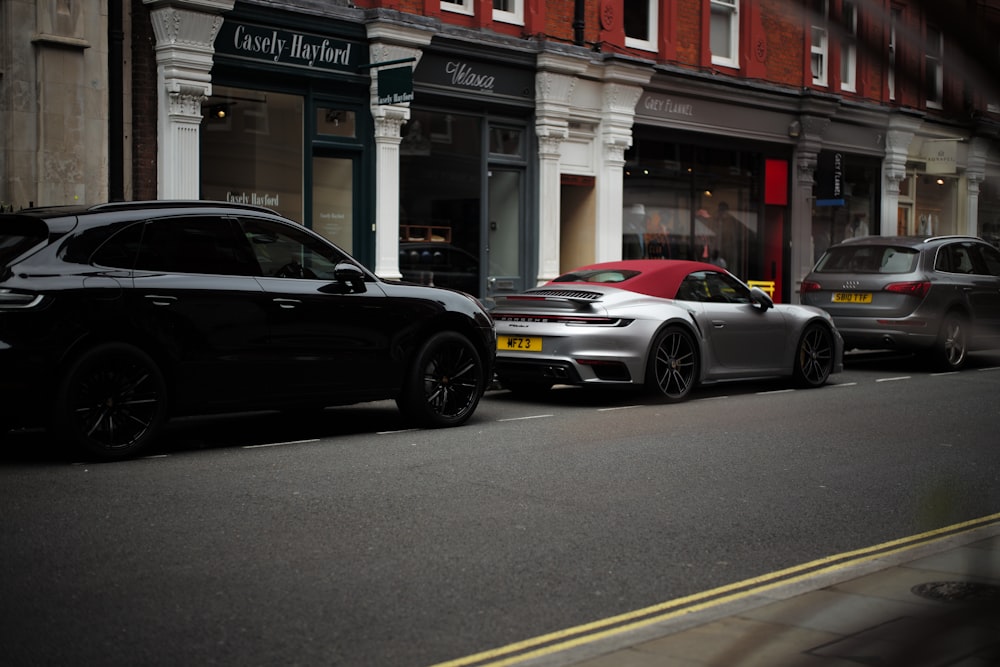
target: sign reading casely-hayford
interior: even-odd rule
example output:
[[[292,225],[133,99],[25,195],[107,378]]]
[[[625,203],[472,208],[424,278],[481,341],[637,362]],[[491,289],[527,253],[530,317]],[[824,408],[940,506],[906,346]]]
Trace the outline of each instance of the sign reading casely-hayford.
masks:
[[[254,60],[314,69],[355,71],[362,62],[361,58],[366,52],[358,43],[304,32],[291,31],[236,22],[226,20],[223,25],[215,42],[216,53]]]

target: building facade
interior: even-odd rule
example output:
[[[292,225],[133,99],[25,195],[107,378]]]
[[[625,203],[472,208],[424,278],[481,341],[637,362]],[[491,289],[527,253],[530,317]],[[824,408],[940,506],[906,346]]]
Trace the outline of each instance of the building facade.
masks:
[[[253,203],[273,208],[335,241],[383,276],[457,287],[483,298],[524,289],[581,264],[627,257],[697,258],[722,263],[740,279],[773,283],[776,300],[797,301],[797,284],[829,244],[861,234],[973,234],[1000,244],[1000,102],[989,30],[1000,24],[997,2],[950,3],[830,0],[362,0],[4,0],[0,7],[0,137],[0,204],[8,208],[114,199],[203,198]]]

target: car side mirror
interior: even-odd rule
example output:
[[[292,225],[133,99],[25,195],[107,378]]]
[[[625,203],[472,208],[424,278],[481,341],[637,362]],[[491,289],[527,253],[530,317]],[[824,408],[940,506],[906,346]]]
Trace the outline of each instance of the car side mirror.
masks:
[[[342,262],[337,264],[334,270],[334,278],[337,283],[347,286],[349,292],[366,292],[365,275],[359,267],[352,263],[348,262]]]
[[[752,303],[763,312],[774,307],[774,303],[771,297],[759,287],[751,287],[750,290]]]

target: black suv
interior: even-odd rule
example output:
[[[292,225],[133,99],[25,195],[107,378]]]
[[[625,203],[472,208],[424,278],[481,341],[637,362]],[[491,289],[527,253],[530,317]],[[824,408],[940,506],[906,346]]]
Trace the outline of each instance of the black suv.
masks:
[[[461,292],[381,280],[320,235],[267,209],[213,202],[154,201],[30,209],[0,216],[0,396],[0,434],[14,426],[45,425],[94,456],[106,459],[129,457],[146,448],[170,416],[249,410],[315,408],[391,398],[414,424],[426,427],[459,426],[471,416],[492,376],[496,345],[492,319],[477,300]]]
[[[892,237],[871,236],[852,239],[830,247],[801,284],[801,302],[828,310],[845,342],[845,349],[897,349],[921,353],[936,367],[946,370],[958,370],[966,362],[967,350],[1000,347],[1000,251],[979,238],[962,236],[919,237]]]

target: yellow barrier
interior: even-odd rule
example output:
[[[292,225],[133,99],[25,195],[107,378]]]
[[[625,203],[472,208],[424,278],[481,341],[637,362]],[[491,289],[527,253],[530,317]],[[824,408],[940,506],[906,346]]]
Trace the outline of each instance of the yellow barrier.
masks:
[[[764,291],[772,298],[774,297],[775,287],[775,282],[773,281],[750,280],[746,283],[751,287],[759,287]]]

